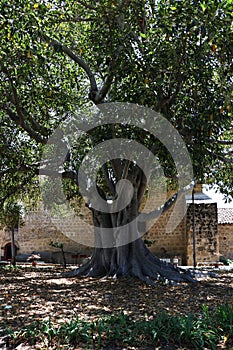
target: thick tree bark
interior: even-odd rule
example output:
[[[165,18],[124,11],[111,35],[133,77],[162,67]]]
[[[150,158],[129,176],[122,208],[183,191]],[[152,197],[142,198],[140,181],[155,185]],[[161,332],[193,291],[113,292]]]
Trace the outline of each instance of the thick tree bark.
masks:
[[[156,281],[165,279],[170,281],[183,282],[195,282],[190,273],[179,268],[173,267],[173,265],[165,263],[151,253],[151,252],[145,245],[138,232],[130,232],[132,230],[137,230],[136,226],[130,225],[128,227],[128,232],[123,232],[129,234],[128,238],[133,240],[130,243],[118,246],[117,245],[110,248],[100,247],[101,239],[99,232],[96,234],[97,245],[90,260],[82,266],[65,274],[68,277],[80,276],[99,277],[134,278],[137,278],[147,283],[154,285]],[[94,223],[104,228],[109,227],[110,223],[119,226],[119,220],[124,226],[129,217],[126,213],[127,209],[129,215],[129,207],[120,213],[116,213],[109,215],[105,213],[93,212]],[[131,219],[133,218],[132,213],[133,208],[130,208],[131,212]],[[135,236],[129,236],[131,233]],[[116,239],[112,236],[112,240]]]
[[[94,252],[90,260],[85,264],[79,268],[71,271],[65,275],[69,277],[79,276],[98,277],[137,278],[145,282],[154,285],[156,280],[166,279],[170,281],[183,282],[196,282],[188,271],[184,271],[181,269],[173,267],[171,264],[167,264],[163,262],[158,258],[152,254],[146,246],[141,238],[124,246],[113,248],[95,248]]]
[[[111,212],[107,212],[104,207],[102,211],[95,209],[98,201],[97,196],[107,202],[107,196],[105,191],[96,184],[89,188],[87,205],[92,212],[95,231],[95,248],[91,259],[84,265],[76,269],[65,274],[65,276],[77,276],[131,278],[137,278],[148,283],[153,285],[156,280],[165,279],[172,281],[183,282],[195,282],[190,273],[160,261],[145,245],[138,230],[138,226],[140,222],[153,219],[173,205],[182,189],[175,195],[167,200],[163,206],[149,213],[139,213],[142,202],[147,186],[148,179],[142,170],[130,160],[115,159],[111,161],[111,169],[115,172],[113,177],[106,166],[102,170],[109,190],[114,189],[110,192],[112,195],[112,201]],[[121,210],[117,199],[120,199],[121,203],[128,203]],[[127,180],[131,183],[131,187],[127,186],[125,182],[119,180]],[[96,186],[98,191],[98,195],[95,192]],[[144,162],[148,162],[147,158]]]

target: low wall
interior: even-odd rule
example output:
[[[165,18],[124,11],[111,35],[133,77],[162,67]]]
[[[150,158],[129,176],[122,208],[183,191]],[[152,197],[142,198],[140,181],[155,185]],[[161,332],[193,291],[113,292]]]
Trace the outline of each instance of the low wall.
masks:
[[[80,244],[74,232],[82,232],[82,234],[87,234],[85,227],[85,222],[82,222],[75,226],[72,220],[66,224],[66,231],[67,235],[63,234],[62,228],[64,228],[64,219],[60,218],[52,221],[51,217],[42,210],[40,211],[32,212],[28,213],[24,219],[25,221],[25,225],[19,228],[15,233],[15,240],[17,248],[17,254],[30,254],[35,251],[54,252],[59,252],[59,249],[50,246],[50,242],[53,241],[63,243],[64,251],[68,252],[70,256],[74,255],[74,264],[77,260],[77,254],[90,255],[93,249],[81,244]],[[0,232],[1,258],[3,260],[4,252],[4,246],[11,241],[10,233],[4,230]],[[69,234],[72,234],[74,239],[69,238]]]
[[[219,224],[218,227],[219,245],[219,249],[220,257],[223,256],[228,259],[229,259],[233,260],[233,224],[227,223],[225,224]]]
[[[19,229],[15,236],[15,241],[17,249],[17,254],[30,254],[34,251],[54,252],[59,252],[59,249],[52,247],[48,244],[52,241],[60,242],[64,244],[64,249],[71,258],[72,262],[76,264],[78,254],[86,255],[90,255],[93,249],[85,245],[78,243],[85,237],[86,243],[90,238],[90,245],[93,246],[93,226],[87,225],[91,223],[91,218],[87,211],[85,213],[85,219],[80,222],[73,220],[67,221],[60,218],[53,219],[42,210],[35,212],[29,212],[25,218],[25,225]],[[187,214],[185,214],[185,201],[181,197],[180,203],[176,206],[176,211],[172,208],[162,215],[157,220],[143,237],[145,240],[154,241],[150,248],[151,251],[160,258],[172,258],[177,255],[180,259],[179,263],[193,265],[193,248],[192,233],[193,228],[192,224],[193,208],[191,203],[187,209]],[[233,260],[233,224],[221,224],[217,225],[217,206],[215,202],[209,204],[195,204],[195,224],[196,246],[196,257],[198,262],[218,261],[220,255]],[[10,233],[5,231],[0,231],[1,260],[3,258],[4,252],[4,246],[11,241]],[[63,234],[63,228],[66,232],[66,235]],[[80,235],[80,241],[77,235]]]

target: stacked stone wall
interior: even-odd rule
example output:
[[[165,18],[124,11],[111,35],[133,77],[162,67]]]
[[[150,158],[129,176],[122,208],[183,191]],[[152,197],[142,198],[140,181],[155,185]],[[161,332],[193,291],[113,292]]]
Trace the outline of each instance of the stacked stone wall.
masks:
[[[219,242],[218,235],[217,212],[217,203],[212,203],[210,204],[194,204],[190,204],[190,205],[187,211],[186,225],[187,239],[187,253],[186,253],[188,265],[193,265],[193,212],[194,207],[195,209],[195,218],[194,225],[196,252],[196,260],[197,264],[205,262],[215,262],[219,261]]]
[[[91,217],[87,215],[84,221],[83,219],[78,220],[74,217],[70,217],[68,221],[62,217],[51,218],[46,211],[41,210],[39,211],[27,213],[24,219],[25,224],[16,231],[15,232],[15,241],[17,248],[17,253],[30,254],[35,251],[52,252],[57,252],[58,248],[50,246],[51,241],[63,243],[65,252],[76,254],[88,255],[92,253],[93,239],[93,230],[91,224]],[[0,233],[1,254],[1,258],[3,258],[4,252],[4,246],[11,241],[10,233],[3,229]],[[89,247],[81,243],[84,241],[90,242]],[[87,229],[88,223],[89,225],[89,229]]]
[[[147,233],[143,238],[154,243],[150,246],[150,250],[156,255],[161,258],[169,258],[171,259],[177,255],[180,259],[179,263],[185,264],[186,260],[186,229],[185,206],[185,199],[182,197],[177,204],[175,211],[173,207],[171,208],[157,219],[152,227],[150,227]]]
[[[220,257],[222,256],[228,259],[229,259],[233,260],[233,224],[227,223],[225,224],[219,224],[218,227],[219,245],[219,249]]]
[[[60,242],[64,244],[64,251],[76,254],[90,255],[92,251],[92,247],[94,243],[94,236],[92,220],[88,209],[82,208],[82,217],[78,219],[70,216],[69,220],[61,217],[55,217],[51,218],[46,211],[29,212],[25,218],[25,225],[18,230],[15,234],[15,242],[18,249],[17,253],[31,254],[33,251],[56,252],[59,250],[50,246],[51,241]],[[173,207],[157,219],[153,225],[148,227],[148,231],[143,238],[154,243],[150,247],[151,251],[160,258],[172,258],[177,255],[180,259],[179,263],[193,265],[193,224],[192,220],[193,214],[193,206],[190,204],[185,214],[185,201],[182,197],[176,207],[176,211]],[[210,204],[195,204],[195,214],[196,258],[198,262],[218,261],[220,255],[233,260],[233,224],[223,224],[217,225],[217,206],[214,202]],[[3,257],[4,246],[11,241],[10,233],[4,230],[0,232],[1,257]]]

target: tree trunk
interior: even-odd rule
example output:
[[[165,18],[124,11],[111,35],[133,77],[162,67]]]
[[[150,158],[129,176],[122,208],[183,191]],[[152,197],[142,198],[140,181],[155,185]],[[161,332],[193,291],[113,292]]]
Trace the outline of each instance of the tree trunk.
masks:
[[[166,280],[179,282],[183,281],[190,282],[195,282],[190,273],[179,268],[175,267],[171,264],[164,263],[158,258],[152,254],[150,250],[146,247],[135,226],[130,224],[128,226],[128,231],[136,230],[133,232],[123,232],[129,235],[128,236],[129,243],[119,246],[117,245],[109,248],[104,246],[105,241],[102,248],[100,244],[101,240],[104,236],[101,237],[101,231],[100,227],[104,228],[109,227],[110,223],[117,227],[125,225],[128,220],[130,212],[131,211],[131,219],[133,219],[131,210],[127,209],[127,214],[125,210],[119,213],[109,214],[93,211],[93,216],[95,227],[99,226],[96,235],[96,247],[90,260],[82,266],[65,274],[68,277],[78,276],[101,277],[136,278],[153,285],[156,280],[166,279]],[[111,236],[111,240],[117,242],[115,237]],[[111,229],[109,232],[112,233]]]
[[[63,247],[63,244],[61,247],[62,256],[63,260],[63,266],[65,270],[67,265],[66,263],[66,259],[65,254]]]
[[[89,174],[90,168],[86,174],[84,173],[81,187],[88,189],[86,194],[87,198],[87,205],[92,212],[95,232],[95,248],[91,259],[84,265],[76,269],[65,274],[65,276],[83,276],[100,277],[107,276],[127,278],[137,278],[150,284],[154,284],[156,280],[163,279],[178,281],[184,281],[195,282],[190,273],[182,270],[172,265],[161,262],[159,258],[155,257],[145,245],[142,239],[138,229],[139,222],[148,220],[157,216],[161,213],[160,208],[156,208],[150,213],[146,212],[139,214],[151,174],[150,169],[151,165],[147,158],[140,161],[140,168],[136,163],[139,155],[134,153],[133,147],[130,160],[124,158],[124,151],[120,159],[113,158],[110,162],[106,162],[102,169],[103,175],[106,182],[106,187],[98,185]],[[164,203],[162,210],[164,212],[173,205],[178,197],[180,190],[173,196]],[[103,201],[108,202],[107,199],[110,194],[112,201],[111,206],[100,209],[99,202]],[[152,193],[157,190],[153,189]]]
[[[14,232],[14,227],[11,231],[11,256],[12,254],[11,260],[11,264],[14,266],[16,266],[16,262],[15,251],[15,247]]]

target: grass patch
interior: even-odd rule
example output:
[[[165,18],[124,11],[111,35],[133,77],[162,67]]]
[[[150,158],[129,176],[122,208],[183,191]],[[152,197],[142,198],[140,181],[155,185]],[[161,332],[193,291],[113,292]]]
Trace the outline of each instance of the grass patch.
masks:
[[[191,313],[185,316],[168,316],[165,312],[161,312],[151,320],[134,321],[128,316],[122,313],[120,315],[105,317],[95,321],[90,322],[81,320],[77,318],[61,324],[53,324],[50,319],[42,321],[36,321],[30,325],[18,331],[9,331],[13,347],[21,343],[26,343],[30,345],[38,344],[47,349],[74,349],[78,346],[82,346],[86,349],[100,349],[112,342],[117,345],[125,348],[136,347],[144,347],[148,345],[159,346],[166,343],[184,347],[188,346],[188,349],[217,349],[218,343],[231,343],[233,338],[233,306],[228,304],[224,304],[215,309],[210,309],[204,304],[202,312],[198,317]]]

